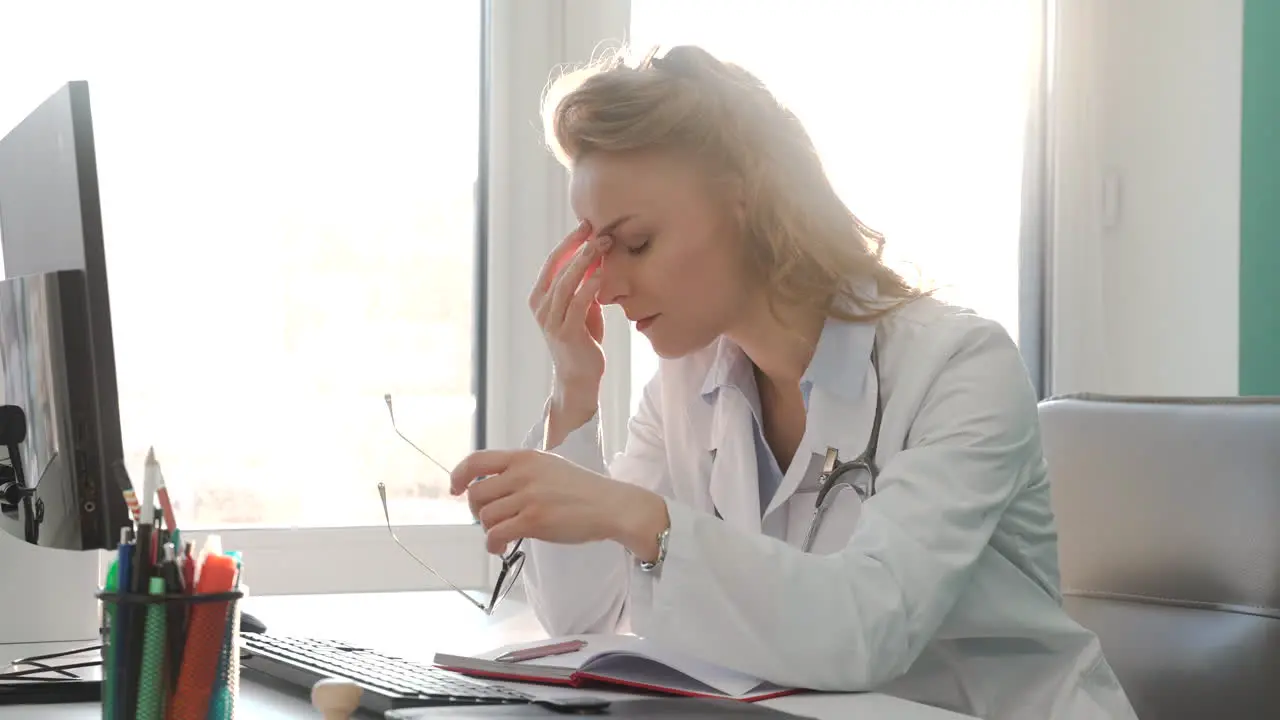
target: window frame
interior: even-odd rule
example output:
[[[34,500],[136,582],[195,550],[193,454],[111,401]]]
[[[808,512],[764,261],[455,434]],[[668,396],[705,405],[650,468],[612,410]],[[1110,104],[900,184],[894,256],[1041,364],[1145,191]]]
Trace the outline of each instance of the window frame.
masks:
[[[1053,245],[1055,170],[1052,151],[1054,132],[1053,57],[1057,45],[1057,0],[1034,0],[1035,9],[1033,54],[1024,150],[1019,263],[1019,313],[1018,344],[1038,399],[1043,400],[1052,395],[1051,372]]]
[[[605,45],[628,38],[631,0],[543,0],[511,2],[486,1],[492,66],[487,81],[490,104],[487,176],[492,179],[488,200],[489,237],[492,244],[488,259],[488,411],[485,435],[491,447],[520,447],[543,412],[552,376],[551,361],[527,304],[527,296],[547,255],[576,224],[568,200],[568,174],[547,149],[539,112],[544,90],[556,67],[587,61]],[[608,362],[602,385],[600,412],[605,455],[622,450],[629,410],[630,368],[629,323],[616,307],[606,308],[604,347]],[[501,562],[490,556],[486,585],[495,582]]]

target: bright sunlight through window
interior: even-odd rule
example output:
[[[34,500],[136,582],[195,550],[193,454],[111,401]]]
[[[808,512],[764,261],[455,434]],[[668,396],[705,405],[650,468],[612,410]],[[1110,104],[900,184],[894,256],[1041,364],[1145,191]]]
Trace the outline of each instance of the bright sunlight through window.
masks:
[[[457,461],[473,448],[472,329],[479,121],[480,2],[255,5],[250,13],[183,4],[142,6],[29,2],[9,8],[0,35],[0,135],[69,80],[88,80],[95,128],[125,452],[130,471],[139,480],[146,449],[154,444],[185,527],[378,525],[382,520],[375,483],[385,478],[398,523],[470,523],[466,505],[447,497],[447,477],[394,435],[382,397],[391,392],[402,432],[447,465]]]
[[[632,42],[635,46],[698,44],[725,60],[738,62],[761,78],[801,118],[817,146],[837,190],[856,215],[887,236],[886,257],[929,285],[941,288],[937,295],[1001,322],[1016,339],[1019,319],[1019,235],[1024,130],[1031,68],[1033,7],[1023,1],[957,2],[951,0],[844,0],[840,2],[735,2],[731,0],[632,0]],[[657,361],[643,335],[632,332],[632,412],[643,387],[656,370]]]

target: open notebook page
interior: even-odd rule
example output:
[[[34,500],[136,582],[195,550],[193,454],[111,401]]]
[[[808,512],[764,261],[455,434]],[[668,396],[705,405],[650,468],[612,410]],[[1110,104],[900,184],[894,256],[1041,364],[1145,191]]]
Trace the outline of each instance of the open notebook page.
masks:
[[[581,668],[586,672],[604,675],[617,679],[702,692],[706,689],[690,685],[686,682],[677,682],[677,676],[660,666],[665,666],[723,694],[736,697],[745,695],[764,684],[759,678],[713,664],[659,645],[650,641],[630,635],[577,635],[555,640],[581,639],[587,642],[587,647],[573,653],[531,660],[511,665],[540,665],[552,667]],[[496,658],[507,651],[540,645],[547,641],[508,646],[479,656],[486,659]],[[637,660],[635,656],[653,661]]]
[[[676,658],[669,656],[662,661],[657,661],[648,653],[642,656],[635,653],[608,653],[592,660],[583,671],[602,677],[654,687],[666,688],[702,694],[716,693],[735,698],[746,696],[756,690],[769,691],[778,689],[755,678],[727,669],[685,657]]]
[[[575,652],[522,661],[505,665],[512,668],[531,665],[553,667],[579,669],[589,658],[604,652],[634,649],[641,640],[633,635],[607,635],[586,634],[562,636],[530,642],[509,645],[476,655],[478,659],[493,660],[507,652],[546,645],[553,642],[576,640],[584,640],[587,646]]]

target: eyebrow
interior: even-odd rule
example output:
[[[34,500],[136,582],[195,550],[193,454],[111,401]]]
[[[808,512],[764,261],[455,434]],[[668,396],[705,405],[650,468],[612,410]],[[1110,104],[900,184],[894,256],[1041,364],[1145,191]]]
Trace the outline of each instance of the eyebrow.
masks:
[[[608,235],[614,233],[622,225],[636,216],[633,215],[626,215],[611,222],[595,234],[598,236]]]

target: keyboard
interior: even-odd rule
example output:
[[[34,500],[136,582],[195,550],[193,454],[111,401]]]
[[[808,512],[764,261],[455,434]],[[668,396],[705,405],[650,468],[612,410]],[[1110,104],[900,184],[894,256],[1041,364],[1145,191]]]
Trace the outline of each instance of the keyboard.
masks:
[[[323,678],[342,678],[352,680],[363,688],[360,708],[379,715],[393,709],[446,705],[528,704],[534,700],[532,696],[502,687],[477,681],[446,670],[383,654],[376,651],[335,641],[311,638],[284,637],[246,632],[241,634],[241,665],[243,674],[269,678],[302,688],[308,695],[314,683]]]

